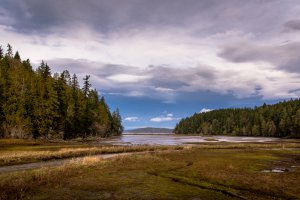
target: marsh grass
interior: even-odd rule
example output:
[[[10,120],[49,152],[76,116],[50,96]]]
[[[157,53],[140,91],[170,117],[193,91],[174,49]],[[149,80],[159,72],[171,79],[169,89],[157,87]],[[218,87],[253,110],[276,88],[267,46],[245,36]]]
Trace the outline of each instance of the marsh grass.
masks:
[[[201,151],[198,149],[193,149],[194,153],[184,155],[185,160],[193,160],[193,165],[175,171],[161,172],[169,175],[182,177],[191,181],[207,182],[216,185],[225,186],[240,191],[242,195],[245,193],[251,196],[260,195],[267,196],[263,198],[293,199],[300,195],[297,191],[300,189],[299,182],[300,171],[290,172],[282,174],[266,173],[262,173],[262,169],[269,168],[283,164],[286,166],[290,166],[294,164],[300,165],[299,160],[300,153],[299,150],[294,150],[290,151],[286,150],[243,149],[208,149]],[[198,155],[198,160],[190,156],[194,154]],[[178,160],[171,155],[168,159]]]
[[[17,139],[13,139],[11,138],[9,139],[0,139],[0,146],[1,148],[9,146],[23,145],[24,146],[32,146],[42,144],[42,142],[34,140]]]
[[[292,171],[278,174],[274,173],[263,173],[263,169],[271,169],[275,167],[283,167],[300,166],[300,154],[299,143],[287,141],[279,143],[244,143],[240,144],[234,143],[209,143],[177,147],[153,146],[132,146],[88,147],[70,145],[66,148],[61,148],[62,144],[56,144],[52,147],[60,147],[56,149],[26,152],[21,150],[10,152],[2,151],[1,156],[5,159],[11,159],[10,163],[37,161],[109,153],[136,152],[145,152],[125,156],[121,156],[103,160],[95,156],[89,156],[82,159],[74,159],[62,166],[56,167],[45,167],[37,170],[0,174],[0,199],[194,199],[284,199],[297,199],[300,195],[300,168],[296,168]]]
[[[300,164],[298,159],[300,154],[299,150],[289,151],[285,150],[245,149],[211,149],[191,148],[180,151],[168,150],[159,152],[154,150],[150,153],[134,154],[127,156],[120,156],[106,160],[102,160],[96,157],[87,157],[80,161],[75,159],[64,166],[8,174],[0,176],[0,199],[72,199],[191,199],[195,198],[206,199],[296,199],[300,194],[300,186],[299,181],[300,173],[299,169],[293,172],[278,174],[260,172],[264,168],[273,166],[283,161],[289,165]]]
[[[76,147],[78,148],[63,148],[56,151],[22,151],[2,152],[0,156],[0,166],[4,166],[20,164],[51,160],[54,159],[62,159],[66,158],[92,155],[103,154],[114,153],[133,152],[150,151],[173,150],[180,150],[186,148],[182,146],[156,146],[138,145],[136,146],[114,146],[100,147],[82,148]]]
[[[222,142],[211,143],[201,142],[189,142],[185,144],[197,146],[198,148],[209,149],[256,149],[254,148],[261,149],[275,149],[273,148],[281,149],[300,148],[300,143],[293,141],[281,141],[283,142],[279,142],[259,143],[252,143],[248,142],[242,143]]]
[[[85,157],[84,159],[78,160],[73,160],[61,166],[54,168],[49,167],[41,168],[36,170],[19,172],[11,174],[1,175],[0,188],[0,199],[22,199],[26,193],[36,187],[54,182],[58,184],[60,181],[72,176],[75,176],[81,173],[84,169],[96,166],[101,162],[104,163],[105,161],[98,157]]]

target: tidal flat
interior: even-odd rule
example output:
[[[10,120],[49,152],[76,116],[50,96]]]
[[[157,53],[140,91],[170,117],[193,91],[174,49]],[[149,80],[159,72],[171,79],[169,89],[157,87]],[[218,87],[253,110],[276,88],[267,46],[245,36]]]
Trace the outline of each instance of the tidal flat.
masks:
[[[241,144],[221,142],[213,143],[201,143],[180,147],[139,146],[145,149],[144,153],[136,153],[104,159],[100,157],[83,155],[81,160],[72,160],[59,166],[51,167],[44,167],[37,169],[0,174],[0,199],[300,199],[300,143],[296,140],[285,140],[267,143],[246,143]],[[8,145],[2,145],[2,152],[16,152],[24,150],[24,143],[20,142]],[[42,151],[49,152],[45,145],[29,143],[26,148],[40,149],[37,146],[44,147]],[[50,144],[53,152],[59,151],[62,143]],[[77,148],[82,149],[84,144],[68,144],[70,148]],[[124,151],[130,151],[130,147],[122,147]],[[104,148],[122,148],[113,146]]]

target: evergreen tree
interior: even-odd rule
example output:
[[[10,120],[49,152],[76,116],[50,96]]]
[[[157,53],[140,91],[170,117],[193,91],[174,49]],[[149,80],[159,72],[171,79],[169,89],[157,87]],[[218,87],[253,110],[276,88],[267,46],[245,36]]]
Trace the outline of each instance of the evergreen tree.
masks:
[[[45,80],[51,76],[51,71],[49,66],[48,66],[43,60],[37,70],[37,73]]]
[[[25,80],[24,74],[26,73],[23,67],[18,63],[16,63],[16,66],[11,68],[8,72],[9,79],[8,80],[8,86],[5,95],[5,102],[3,105],[3,112],[5,117],[5,121],[3,125],[4,127],[4,133],[6,136],[9,135],[13,137],[19,138],[23,138],[30,137],[29,134],[31,131],[31,123],[30,119],[26,117],[25,112],[26,114],[26,109],[25,105],[26,96],[27,80]]]
[[[109,111],[109,109],[103,97],[102,96],[99,105],[99,113],[101,117],[100,120],[100,131],[101,136],[105,137],[109,136],[110,133],[111,135],[111,115]]]
[[[80,112],[79,106],[80,108],[79,95],[79,91],[80,93],[79,87],[79,83],[76,74],[73,74],[71,82],[71,92],[70,103],[68,107],[67,114],[68,123],[67,128],[68,129],[67,133],[76,133],[76,137],[80,135],[80,125],[81,127],[80,120],[80,115],[79,110]]]
[[[21,61],[21,59],[18,51],[16,51],[14,58],[16,60]]]
[[[119,112],[119,111],[118,107],[112,114],[112,131],[113,135],[121,135],[123,131],[122,121],[121,116]]]
[[[85,97],[88,97],[90,90],[91,85],[89,81],[90,75],[86,75],[84,79],[83,78],[84,81],[82,90]]]
[[[71,78],[70,74],[68,70],[64,70],[61,74],[61,78],[64,82],[64,84],[68,84],[66,85],[71,86]]]
[[[294,121],[293,119],[293,124],[295,125],[294,129],[292,133],[293,136],[297,136],[300,132],[300,108],[299,108],[296,113],[294,117],[293,116]]]
[[[91,85],[89,81],[90,76],[88,75],[87,74],[83,80],[83,86],[82,90],[83,96],[82,102],[83,108],[83,124],[84,136],[85,138],[87,134],[88,136],[90,132],[90,130],[92,119],[91,120],[92,115],[90,111],[90,100],[89,102],[90,89]]]
[[[30,73],[33,71],[32,68],[31,64],[29,59],[27,59],[27,60],[22,62],[23,65],[26,70]]]
[[[7,51],[6,56],[10,58],[14,57],[13,56],[13,52],[12,47],[8,42],[7,47]]]
[[[0,59],[2,59],[4,54],[3,51],[3,49],[1,45],[0,46]]]

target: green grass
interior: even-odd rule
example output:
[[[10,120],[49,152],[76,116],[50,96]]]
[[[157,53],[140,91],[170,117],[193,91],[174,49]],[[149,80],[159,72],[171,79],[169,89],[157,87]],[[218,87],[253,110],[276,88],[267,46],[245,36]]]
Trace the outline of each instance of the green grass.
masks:
[[[291,166],[300,166],[300,149],[257,148],[257,143],[252,146],[247,143],[247,148],[229,148],[228,144],[224,149],[218,147],[223,144],[217,144],[216,148],[206,148],[196,147],[179,151],[167,151],[119,157],[106,160],[89,160],[89,157],[85,162],[73,163],[59,167],[41,169],[0,175],[0,199],[16,199],[20,198],[29,199],[226,199],[296,199],[300,197],[300,168],[291,168]],[[284,173],[265,173],[261,170],[274,168],[275,167],[284,167],[291,171]]]

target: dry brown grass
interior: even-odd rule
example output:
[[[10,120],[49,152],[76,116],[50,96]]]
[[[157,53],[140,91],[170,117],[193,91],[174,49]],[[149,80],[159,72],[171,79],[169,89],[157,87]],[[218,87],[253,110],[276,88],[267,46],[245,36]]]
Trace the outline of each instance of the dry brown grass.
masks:
[[[16,139],[8,138],[10,139],[2,139],[4,138],[0,139],[0,145],[4,146],[5,145],[36,145],[41,144],[41,141],[35,140],[18,139]]]
[[[34,162],[45,161],[53,159],[60,159],[74,157],[102,154],[116,153],[131,152],[153,151],[170,150],[178,150],[183,149],[186,147],[174,146],[150,146],[145,145],[141,146],[113,146],[103,147],[81,148],[64,148],[57,151],[22,151],[6,152],[2,152],[0,156],[0,166],[3,166],[19,164]]]

